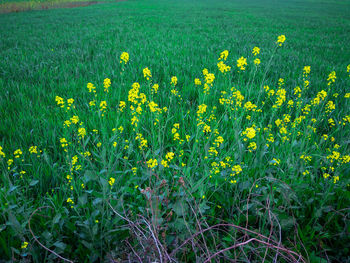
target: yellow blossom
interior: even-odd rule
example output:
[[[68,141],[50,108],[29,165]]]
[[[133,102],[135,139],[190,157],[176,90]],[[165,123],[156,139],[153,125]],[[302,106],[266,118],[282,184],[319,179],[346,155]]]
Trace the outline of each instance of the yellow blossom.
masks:
[[[252,53],[254,56],[258,55],[260,52],[260,48],[258,47],[254,47]]]
[[[240,70],[244,71],[246,69],[245,66],[247,66],[247,59],[242,56],[243,57],[240,57],[237,61],[237,66]]]
[[[171,84],[175,86],[177,85],[178,80],[176,76],[172,76],[171,79]]]
[[[145,79],[146,78],[148,80],[152,77],[151,72],[148,67],[147,67],[143,69],[143,74]]]
[[[104,90],[107,94],[109,92],[109,88],[111,85],[111,80],[109,78],[105,78],[103,84],[104,82]]]
[[[129,54],[127,52],[123,52],[120,57],[120,63],[122,63],[127,64],[127,63],[129,60]]]
[[[286,38],[285,35],[280,35],[279,37],[278,35],[277,42],[276,42],[279,46],[283,46],[281,45],[285,42]]]

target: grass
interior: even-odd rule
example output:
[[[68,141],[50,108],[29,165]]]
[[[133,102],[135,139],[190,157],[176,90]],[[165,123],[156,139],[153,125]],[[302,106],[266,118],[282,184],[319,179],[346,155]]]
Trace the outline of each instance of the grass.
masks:
[[[81,262],[130,258],[147,262],[161,258],[166,261],[167,255],[182,261],[205,260],[220,251],[221,260],[272,261],[278,254],[278,261],[293,262],[293,254],[267,249],[266,242],[301,255],[305,261],[316,262],[349,262],[349,199],[350,169],[345,160],[349,153],[349,99],[343,98],[349,91],[349,75],[346,71],[350,58],[347,48],[350,38],[350,4],[345,1],[201,1],[153,1],[149,0],[99,4],[82,8],[62,9],[5,14],[0,16],[0,90],[0,145],[6,157],[1,159],[0,252],[4,260],[54,261],[58,257],[38,245],[29,230],[28,218],[36,211],[31,220],[31,229],[42,244],[64,257]],[[130,122],[132,115],[128,93],[134,82],[139,82],[147,99],[169,109],[158,114],[150,112],[146,104],[142,104],[143,114],[136,114],[140,122],[136,128]],[[233,86],[245,96],[242,107],[232,110],[229,105],[218,103],[223,91],[230,95]],[[269,97],[264,89],[265,84],[275,91],[286,89],[286,100],[281,107],[272,108],[278,96]],[[218,58],[223,49],[230,52],[225,63],[232,67],[230,72],[223,74],[217,68]],[[204,67],[216,76],[208,95],[203,92]],[[305,108],[322,89],[328,96],[306,114]],[[83,124],[63,128],[63,121],[77,115]],[[248,60],[247,69],[237,73],[237,59],[243,56]],[[259,67],[254,66],[252,50],[256,46],[261,49]],[[167,168],[160,164],[169,151],[176,155]],[[222,135],[224,142],[215,147],[217,155],[208,151],[217,137]],[[250,100],[263,112],[249,111],[243,105]],[[140,150],[136,133],[141,133],[148,146]],[[126,65],[120,63],[121,52],[129,52],[130,60]],[[276,47],[276,38],[283,33],[287,38],[281,47]],[[257,134],[251,138],[241,134],[250,126]],[[333,70],[338,78],[328,87],[327,78]],[[211,132],[203,133],[199,118],[211,127]],[[152,72],[151,80],[144,79],[143,70],[147,66]],[[89,81],[96,86],[96,98],[86,87]],[[27,151],[33,144],[43,151],[33,155]],[[102,100],[108,103],[103,117],[98,105]],[[104,91],[103,82],[108,77],[111,81],[108,94]],[[207,105],[207,111],[197,115],[198,107],[201,103]],[[335,102],[335,109],[326,113],[328,100]],[[64,97],[64,108],[55,103],[56,96]],[[146,164],[151,159],[157,159],[158,165],[152,169]],[[70,144],[65,153],[60,138],[65,138]],[[74,98],[74,108],[67,109],[67,98]],[[311,66],[311,73],[303,77],[303,66]],[[291,118],[277,127],[276,120],[286,118],[287,113]],[[302,91],[300,99],[294,93],[295,86],[300,86]],[[292,126],[298,116],[305,116],[300,125]],[[121,100],[128,104],[122,112],[117,108]],[[15,149],[22,149],[21,158],[13,158]],[[78,127],[87,129],[83,139],[78,134]],[[173,128],[178,132],[183,143],[174,139]],[[238,249],[222,250],[236,244],[243,244]],[[159,83],[158,93],[151,92],[154,83]],[[176,86],[170,83],[172,75],[178,78]],[[257,143],[257,150],[248,149],[251,142]],[[200,78],[202,85],[194,86],[194,78]],[[95,108],[87,104],[94,99],[98,102]],[[291,98],[295,103],[292,109],[286,105]],[[179,248],[192,234],[196,237]],[[219,227],[203,232],[211,226],[224,223]],[[329,118],[335,119],[335,127],[329,125]],[[8,170],[7,159],[15,159]],[[238,169],[235,176],[231,176],[234,165]],[[274,142],[268,142],[269,134],[273,134]],[[340,157],[332,156],[332,151],[340,152]],[[73,156],[78,156],[78,162],[73,165]],[[310,81],[309,87],[305,87],[305,79]],[[287,135],[280,131],[285,126]],[[281,77],[285,84],[278,84]],[[20,248],[27,241],[27,248]],[[70,197],[74,204],[67,202]]]

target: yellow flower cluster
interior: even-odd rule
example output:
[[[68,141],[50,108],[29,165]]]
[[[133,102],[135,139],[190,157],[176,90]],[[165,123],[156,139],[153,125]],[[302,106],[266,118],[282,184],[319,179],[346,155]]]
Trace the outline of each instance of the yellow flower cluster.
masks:
[[[281,45],[285,42],[286,38],[285,35],[280,35],[279,37],[278,35],[277,42],[276,42],[279,46],[283,46]]]
[[[107,94],[109,92],[109,88],[111,85],[111,80],[108,78],[104,79],[104,83],[103,81],[104,86],[104,90]]]
[[[147,67],[143,69],[143,74],[145,79],[146,78],[148,80],[152,77],[151,72],[148,67]]]
[[[247,59],[242,56],[243,57],[240,57],[237,61],[237,67],[242,71],[244,71],[246,69],[247,63]]]
[[[123,52],[120,57],[120,63],[122,63],[127,64],[129,60],[129,54],[127,52]]]
[[[147,166],[152,169],[156,167],[158,164],[158,163],[157,159],[151,159],[147,161]]]

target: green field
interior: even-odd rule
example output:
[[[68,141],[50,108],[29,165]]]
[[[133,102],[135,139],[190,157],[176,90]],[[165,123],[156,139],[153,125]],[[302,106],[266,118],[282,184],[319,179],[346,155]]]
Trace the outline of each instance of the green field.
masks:
[[[86,7],[56,9],[0,14],[0,261],[43,262],[57,262],[59,256],[77,262],[204,262],[210,259],[214,262],[350,262],[350,139],[350,1],[247,0],[129,0],[120,2],[104,2]],[[218,65],[220,61],[231,68],[226,72],[220,72]],[[246,58],[247,65],[237,66],[237,59]],[[279,35],[285,35],[286,40],[280,45],[276,42]],[[129,53],[129,61],[121,61],[122,52]],[[229,55],[218,60],[225,49]],[[258,55],[252,53],[254,47],[259,47]],[[256,58],[260,58],[261,64],[253,63]],[[147,67],[151,73],[147,79]]]

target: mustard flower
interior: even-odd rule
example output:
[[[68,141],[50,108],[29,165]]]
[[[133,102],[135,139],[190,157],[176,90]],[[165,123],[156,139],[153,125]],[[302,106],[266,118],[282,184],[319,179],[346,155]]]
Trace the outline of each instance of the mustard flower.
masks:
[[[3,158],[5,158],[6,155],[5,154],[2,150],[4,149],[0,146],[0,156]]]
[[[329,75],[327,79],[328,83],[327,85],[329,86],[333,83],[335,82],[336,78],[336,72],[334,71],[332,71]]]
[[[154,84],[152,87],[152,93],[153,91],[156,95],[157,93],[159,88],[159,84]]]
[[[122,112],[123,112],[123,111],[126,106],[126,105],[125,101],[120,101],[119,106],[119,111]]]
[[[224,51],[220,53],[220,56],[218,60],[225,60],[225,62],[229,54],[228,50],[224,50]]]
[[[254,127],[250,127],[246,128],[246,130],[242,132],[242,136],[243,135],[250,139],[254,138],[256,135],[256,129],[255,131]]]
[[[147,161],[147,165],[148,167],[153,169],[154,168],[158,165],[158,163],[157,159],[151,159]]]
[[[31,154],[37,154],[38,153],[37,148],[37,146],[30,146],[29,151]],[[0,151],[1,152],[1,148]],[[1,153],[0,154],[1,156]]]
[[[172,76],[171,79],[171,84],[175,86],[177,85],[178,80],[176,76]]]
[[[127,63],[129,60],[129,54],[127,52],[123,52],[120,57],[120,63],[122,63],[127,64]]]
[[[201,79],[195,78],[194,82],[196,86],[197,84],[198,86],[202,84],[200,80]]]
[[[115,182],[115,178],[111,177],[110,178],[108,182],[110,185],[111,186],[113,186]]]
[[[161,164],[162,166],[166,168],[167,167],[169,167],[168,162],[169,161],[163,160],[162,159]]]
[[[86,134],[86,129],[82,127],[80,128],[78,128],[78,135],[80,138],[84,138]]]
[[[261,62],[259,58],[255,58],[257,59],[254,59],[254,63],[255,65],[259,65]]]
[[[151,72],[148,67],[147,67],[143,69],[143,74],[145,79],[146,78],[148,80],[152,77]]]
[[[277,42],[276,42],[279,46],[283,46],[281,45],[285,42],[286,38],[285,35],[280,35],[279,37],[278,35]]]
[[[14,157],[16,158],[20,158],[22,154],[22,153],[21,149],[18,149],[14,151]]]
[[[306,78],[308,75],[309,73],[310,75],[311,67],[309,66],[304,66],[303,70],[303,74]]]
[[[242,56],[242,57],[237,60],[237,66],[240,70],[244,71],[246,69],[245,66],[247,66],[247,59]]]
[[[174,157],[175,154],[172,152],[168,152],[166,155],[166,159],[170,162]]]
[[[57,103],[57,105],[61,107],[62,109],[64,106],[64,101],[62,97],[57,96],[56,95],[55,100]]]
[[[104,90],[107,94],[109,92],[109,88],[111,85],[111,80],[109,78],[105,78],[103,84],[104,82]]]
[[[88,91],[91,93],[91,92],[96,93],[96,88],[92,83],[88,83],[87,86]]]
[[[21,249],[26,249],[29,243],[25,241],[24,241],[21,246]]]
[[[258,47],[254,47],[252,53],[254,56],[255,56],[260,53],[260,48]]]

